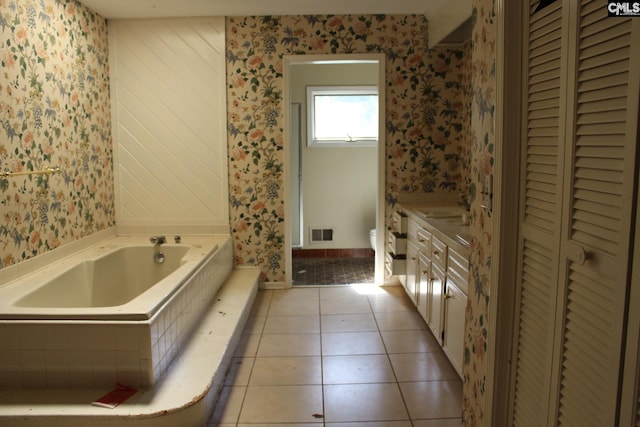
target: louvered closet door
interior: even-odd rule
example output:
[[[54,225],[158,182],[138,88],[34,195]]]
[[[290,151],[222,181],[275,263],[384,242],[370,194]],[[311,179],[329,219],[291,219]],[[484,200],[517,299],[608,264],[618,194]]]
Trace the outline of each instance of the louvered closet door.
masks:
[[[533,0],[523,26],[529,29],[523,64],[525,72],[522,145],[518,288],[513,358],[511,417],[514,426],[614,426],[616,422],[625,314],[632,209],[637,135],[640,45],[638,38],[639,19],[607,18],[606,2],[598,1],[558,0],[537,12],[538,0]]]
[[[571,16],[576,54],[569,55],[570,76],[567,91],[568,109],[565,138],[564,193],[567,208],[563,212],[561,243],[560,293],[565,302],[558,312],[560,319],[555,359],[558,365],[558,388],[556,413],[558,426],[614,426],[616,422],[625,314],[625,301],[628,283],[628,266],[636,152],[638,107],[638,74],[631,55],[638,57],[638,23],[628,18],[607,18],[606,1],[571,2]]]
[[[547,424],[556,308],[556,286],[558,274],[559,245],[562,199],[561,165],[564,153],[561,147],[561,128],[563,99],[560,88],[565,85],[566,67],[562,60],[566,55],[566,45],[562,45],[563,35],[563,3],[558,1],[539,12],[526,15],[523,27],[530,29],[524,48],[525,55],[523,67],[527,72],[524,88],[523,122],[521,171],[519,253],[517,305],[513,359],[511,417],[513,426],[543,426]],[[530,5],[531,12],[537,8],[539,0],[533,0]]]

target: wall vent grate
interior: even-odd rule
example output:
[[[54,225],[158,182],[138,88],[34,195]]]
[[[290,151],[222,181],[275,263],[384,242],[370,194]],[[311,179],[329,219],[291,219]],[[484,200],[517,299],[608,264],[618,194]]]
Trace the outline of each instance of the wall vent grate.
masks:
[[[311,240],[310,238],[311,243],[332,242],[333,240],[334,228],[311,228]]]

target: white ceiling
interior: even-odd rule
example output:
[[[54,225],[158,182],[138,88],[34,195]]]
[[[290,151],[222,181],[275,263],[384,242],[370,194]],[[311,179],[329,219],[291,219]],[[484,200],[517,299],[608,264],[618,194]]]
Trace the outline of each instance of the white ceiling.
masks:
[[[443,6],[448,0],[78,0],[105,18],[115,19],[200,16],[235,16],[280,15],[331,14],[424,14],[429,17]]]

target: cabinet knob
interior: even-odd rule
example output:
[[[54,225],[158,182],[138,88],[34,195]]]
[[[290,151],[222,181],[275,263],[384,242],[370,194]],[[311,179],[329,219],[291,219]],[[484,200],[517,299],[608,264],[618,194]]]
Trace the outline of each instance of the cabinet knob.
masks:
[[[437,256],[441,253],[437,250],[434,250],[433,253],[433,255]]]
[[[444,298],[446,300],[448,300],[452,298],[452,295],[448,293],[445,293]]]
[[[422,273],[424,275],[428,275],[429,271],[427,270],[423,270]]]
[[[419,239],[417,240],[421,243],[423,243],[427,240],[423,239]]]

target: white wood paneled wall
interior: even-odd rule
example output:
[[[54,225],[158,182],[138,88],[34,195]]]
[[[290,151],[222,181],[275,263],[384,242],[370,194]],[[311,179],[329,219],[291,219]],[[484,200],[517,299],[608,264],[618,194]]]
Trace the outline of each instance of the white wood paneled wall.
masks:
[[[109,22],[109,30],[114,157],[117,224],[119,228],[131,231],[147,226],[172,226],[177,230],[203,232],[228,230],[228,204],[225,81],[225,26],[223,17],[138,20],[117,20]]]

